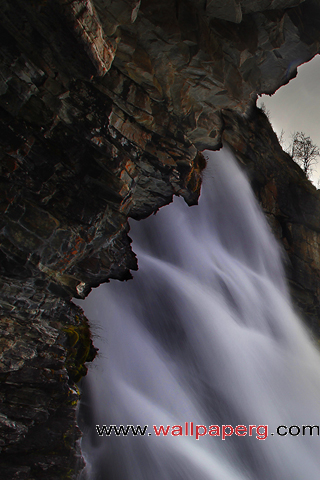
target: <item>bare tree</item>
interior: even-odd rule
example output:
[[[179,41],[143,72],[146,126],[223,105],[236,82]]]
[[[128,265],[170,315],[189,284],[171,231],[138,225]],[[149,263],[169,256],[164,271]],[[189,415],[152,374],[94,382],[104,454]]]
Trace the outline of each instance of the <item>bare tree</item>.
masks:
[[[308,178],[312,172],[312,167],[317,163],[317,159],[320,154],[320,151],[318,146],[312,142],[311,138],[307,136],[302,132],[295,132],[292,136],[292,143],[290,146],[290,153],[294,161],[299,164],[307,176]]]
[[[268,110],[264,102],[261,102],[260,107],[259,107],[267,117],[270,122],[270,110]]]
[[[284,139],[285,135],[285,132],[283,128],[280,133],[280,135],[277,135],[279,143],[280,144],[282,148],[284,148],[285,138]]]

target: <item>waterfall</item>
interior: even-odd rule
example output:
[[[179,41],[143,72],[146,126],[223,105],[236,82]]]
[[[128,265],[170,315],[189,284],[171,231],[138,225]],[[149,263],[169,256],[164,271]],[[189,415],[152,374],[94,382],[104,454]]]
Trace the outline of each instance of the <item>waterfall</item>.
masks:
[[[319,480],[320,471],[318,427],[320,423],[320,362],[318,353],[291,305],[282,265],[282,254],[252,193],[248,182],[228,149],[217,152],[205,152],[208,158],[199,205],[189,208],[181,198],[175,198],[173,203],[142,222],[130,221],[133,249],[138,256],[139,268],[132,281],[124,283],[113,281],[94,290],[85,301],[78,301],[91,321],[95,345],[101,350],[82,383],[83,397],[78,419],[84,432],[82,447],[87,464],[86,473],[81,477],[92,480]],[[98,434],[96,426],[149,425],[144,435]],[[156,435],[161,425],[169,427],[167,435]]]

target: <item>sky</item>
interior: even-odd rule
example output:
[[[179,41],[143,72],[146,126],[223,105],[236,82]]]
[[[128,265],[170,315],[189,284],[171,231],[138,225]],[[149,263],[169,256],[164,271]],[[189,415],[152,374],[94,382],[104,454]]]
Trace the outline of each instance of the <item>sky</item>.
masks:
[[[303,131],[320,149],[320,56],[318,55],[309,62],[304,64],[298,68],[298,75],[287,84],[279,89],[272,96],[264,95],[257,101],[258,107],[263,102],[270,113],[270,120],[275,131],[279,136],[283,128],[284,132],[284,149],[290,144],[290,135],[296,131]],[[319,188],[318,181],[320,181],[320,156],[317,164],[315,167],[311,179],[315,185]]]

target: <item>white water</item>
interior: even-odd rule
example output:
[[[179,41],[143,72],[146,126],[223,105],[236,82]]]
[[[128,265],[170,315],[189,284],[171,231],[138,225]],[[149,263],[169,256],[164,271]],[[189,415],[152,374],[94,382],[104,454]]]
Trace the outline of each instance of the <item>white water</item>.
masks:
[[[81,305],[92,322],[100,354],[91,367],[84,384],[84,397],[79,417],[86,418],[85,433],[82,446],[88,465],[86,478],[96,480],[318,480],[320,476],[320,437],[316,436],[278,436],[275,431],[279,425],[320,425],[320,359],[290,304],[281,263],[280,253],[246,180],[225,148],[223,152],[210,153],[199,206],[190,208],[179,198],[155,215],[141,222],[131,222],[133,246],[139,261],[139,270],[131,281],[125,283],[115,282],[99,287]],[[182,425],[190,421],[203,425],[269,425],[268,438],[259,441],[255,435],[242,437],[234,435],[223,440],[209,435],[199,438],[180,436],[156,437],[151,425]],[[95,424],[104,425],[149,425],[149,437],[120,436],[98,437]]]

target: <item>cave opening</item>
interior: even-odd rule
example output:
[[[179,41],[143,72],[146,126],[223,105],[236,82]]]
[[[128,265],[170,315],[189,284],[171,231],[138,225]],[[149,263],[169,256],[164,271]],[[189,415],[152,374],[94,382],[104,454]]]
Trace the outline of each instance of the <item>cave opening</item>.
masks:
[[[320,87],[319,80],[320,70],[320,56],[316,55],[312,60],[298,67],[298,73],[296,78],[292,79],[288,84],[281,87],[271,96],[267,95],[262,95],[257,102],[258,107],[263,107],[266,111],[273,128],[281,142],[282,148],[286,151],[291,152],[292,136],[295,132],[303,132],[305,136],[310,137],[313,143],[320,148],[320,131],[319,127],[320,119]],[[310,173],[310,179],[315,186],[319,189],[320,183],[320,158],[318,155]]]
[[[320,23],[319,3],[315,0],[262,0],[162,2],[140,1],[62,0],[58,2],[5,2],[1,17],[0,100],[1,122],[0,242],[1,274],[0,424],[1,478],[47,480],[74,478],[82,463],[75,447],[80,435],[75,417],[80,394],[76,384],[94,355],[87,318],[69,299],[84,297],[99,284],[113,280],[101,288],[110,296],[103,304],[90,294],[88,301],[100,310],[97,320],[89,313],[95,344],[100,347],[99,358],[91,366],[106,394],[87,389],[88,398],[82,397],[82,413],[87,400],[87,421],[82,429],[100,450],[94,402],[100,401],[102,428],[116,406],[111,402],[112,390],[124,387],[126,395],[119,397],[119,404],[126,400],[130,409],[140,395],[118,382],[113,383],[104,377],[98,361],[111,362],[111,349],[122,359],[121,339],[115,342],[98,325],[105,312],[109,326],[113,301],[125,308],[129,299],[113,294],[113,288],[143,290],[136,281],[121,283],[113,279],[128,279],[137,266],[130,246],[128,218],[145,218],[178,195],[185,210],[201,217],[199,208],[187,209],[182,200],[194,205],[200,192],[202,170],[201,151],[229,144],[245,169],[277,238],[283,244],[290,269],[290,286],[311,330],[320,339],[320,195],[301,170],[280,147],[267,119],[254,105],[258,92],[272,92],[294,75],[297,66],[319,53]],[[204,216],[221,211],[215,245],[203,256],[212,235],[197,243],[202,237],[194,221],[190,224],[195,240],[187,254],[175,238],[164,249],[167,222],[147,234],[148,242],[162,244],[157,259],[163,270],[176,273],[182,256],[188,268],[166,293],[166,282],[175,275],[164,275],[147,297],[157,314],[157,319],[140,323],[147,337],[151,332],[162,340],[162,357],[177,365],[187,360],[187,376],[202,398],[210,399],[224,417],[202,417],[201,411],[182,420],[183,431],[198,435],[194,442],[179,442],[180,426],[171,429],[169,447],[160,441],[150,458],[153,440],[142,448],[121,437],[112,450],[101,450],[102,459],[114,451],[114,462],[99,477],[123,480],[135,471],[134,479],[219,478],[311,478],[303,460],[295,472],[283,471],[285,454],[280,448],[269,463],[272,438],[260,438],[274,432],[264,414],[253,417],[260,407],[272,412],[272,387],[265,394],[263,379],[274,381],[263,369],[254,383],[237,370],[241,362],[246,372],[258,372],[266,350],[273,352],[270,361],[281,384],[295,392],[294,377],[305,397],[319,399],[317,364],[314,384],[308,375],[291,377],[276,359],[291,346],[292,357],[287,358],[288,368],[300,372],[300,352],[308,357],[309,344],[283,345],[282,319],[267,323],[269,336],[262,333],[252,347],[240,344],[241,322],[236,322],[237,336],[228,328],[239,312],[246,311],[244,326],[255,340],[260,311],[255,299],[244,301],[243,290],[250,290],[243,274],[233,281],[223,269],[227,264],[224,248],[230,244],[237,255],[233,268],[246,251],[256,260],[246,272],[256,271],[257,256],[246,218],[241,221],[237,202],[227,216],[221,203]],[[230,314],[219,316],[213,332],[205,316],[197,322],[191,338],[180,316],[176,297],[190,281],[190,266],[202,264],[205,272],[215,256],[215,272],[200,277],[215,278],[216,292],[207,300],[208,288],[190,287],[182,302],[183,316],[193,321],[204,303],[214,310],[223,298]],[[297,422],[319,423],[317,412],[306,420],[304,403],[292,422],[278,417],[281,432],[277,442],[286,449],[289,437],[308,430]],[[223,452],[216,463],[205,451],[211,433],[217,432],[219,423],[225,437],[217,449]],[[134,348],[136,335],[130,336],[128,372],[137,375],[131,351],[135,350],[145,368],[152,367],[144,348]],[[185,379],[173,385],[163,404],[175,406]],[[167,425],[180,424],[182,407],[187,411],[190,402],[185,394],[185,402],[178,401],[178,414]],[[231,371],[212,384],[208,380],[211,368]],[[125,311],[116,323],[125,335],[130,315]],[[312,435],[302,444],[299,455],[317,446]],[[232,415],[245,404],[252,407],[252,416]],[[177,215],[173,219],[183,241],[188,241]],[[132,462],[123,466],[126,451],[137,452]],[[271,301],[267,303],[266,289],[262,288],[264,308],[271,314]],[[209,334],[200,336],[201,349],[192,349],[201,329]],[[215,359],[199,369],[199,361],[207,355]],[[160,368],[150,377],[159,388]],[[318,144],[314,134],[302,126],[293,129],[302,130]],[[213,337],[211,347],[201,343],[203,337]],[[146,280],[146,287],[156,282],[153,272]],[[266,267],[274,266],[274,255],[270,253]],[[171,447],[170,460],[160,453]],[[261,278],[254,282],[253,291],[261,285]],[[123,418],[109,422],[134,423]],[[152,407],[149,421],[156,423]],[[159,399],[168,390],[160,387]],[[240,229],[233,232],[229,220]],[[262,473],[271,466],[276,472]],[[258,444],[262,455],[254,455]],[[279,409],[286,410],[286,398]],[[180,463],[171,461],[177,453]],[[93,472],[89,480],[99,480]]]

